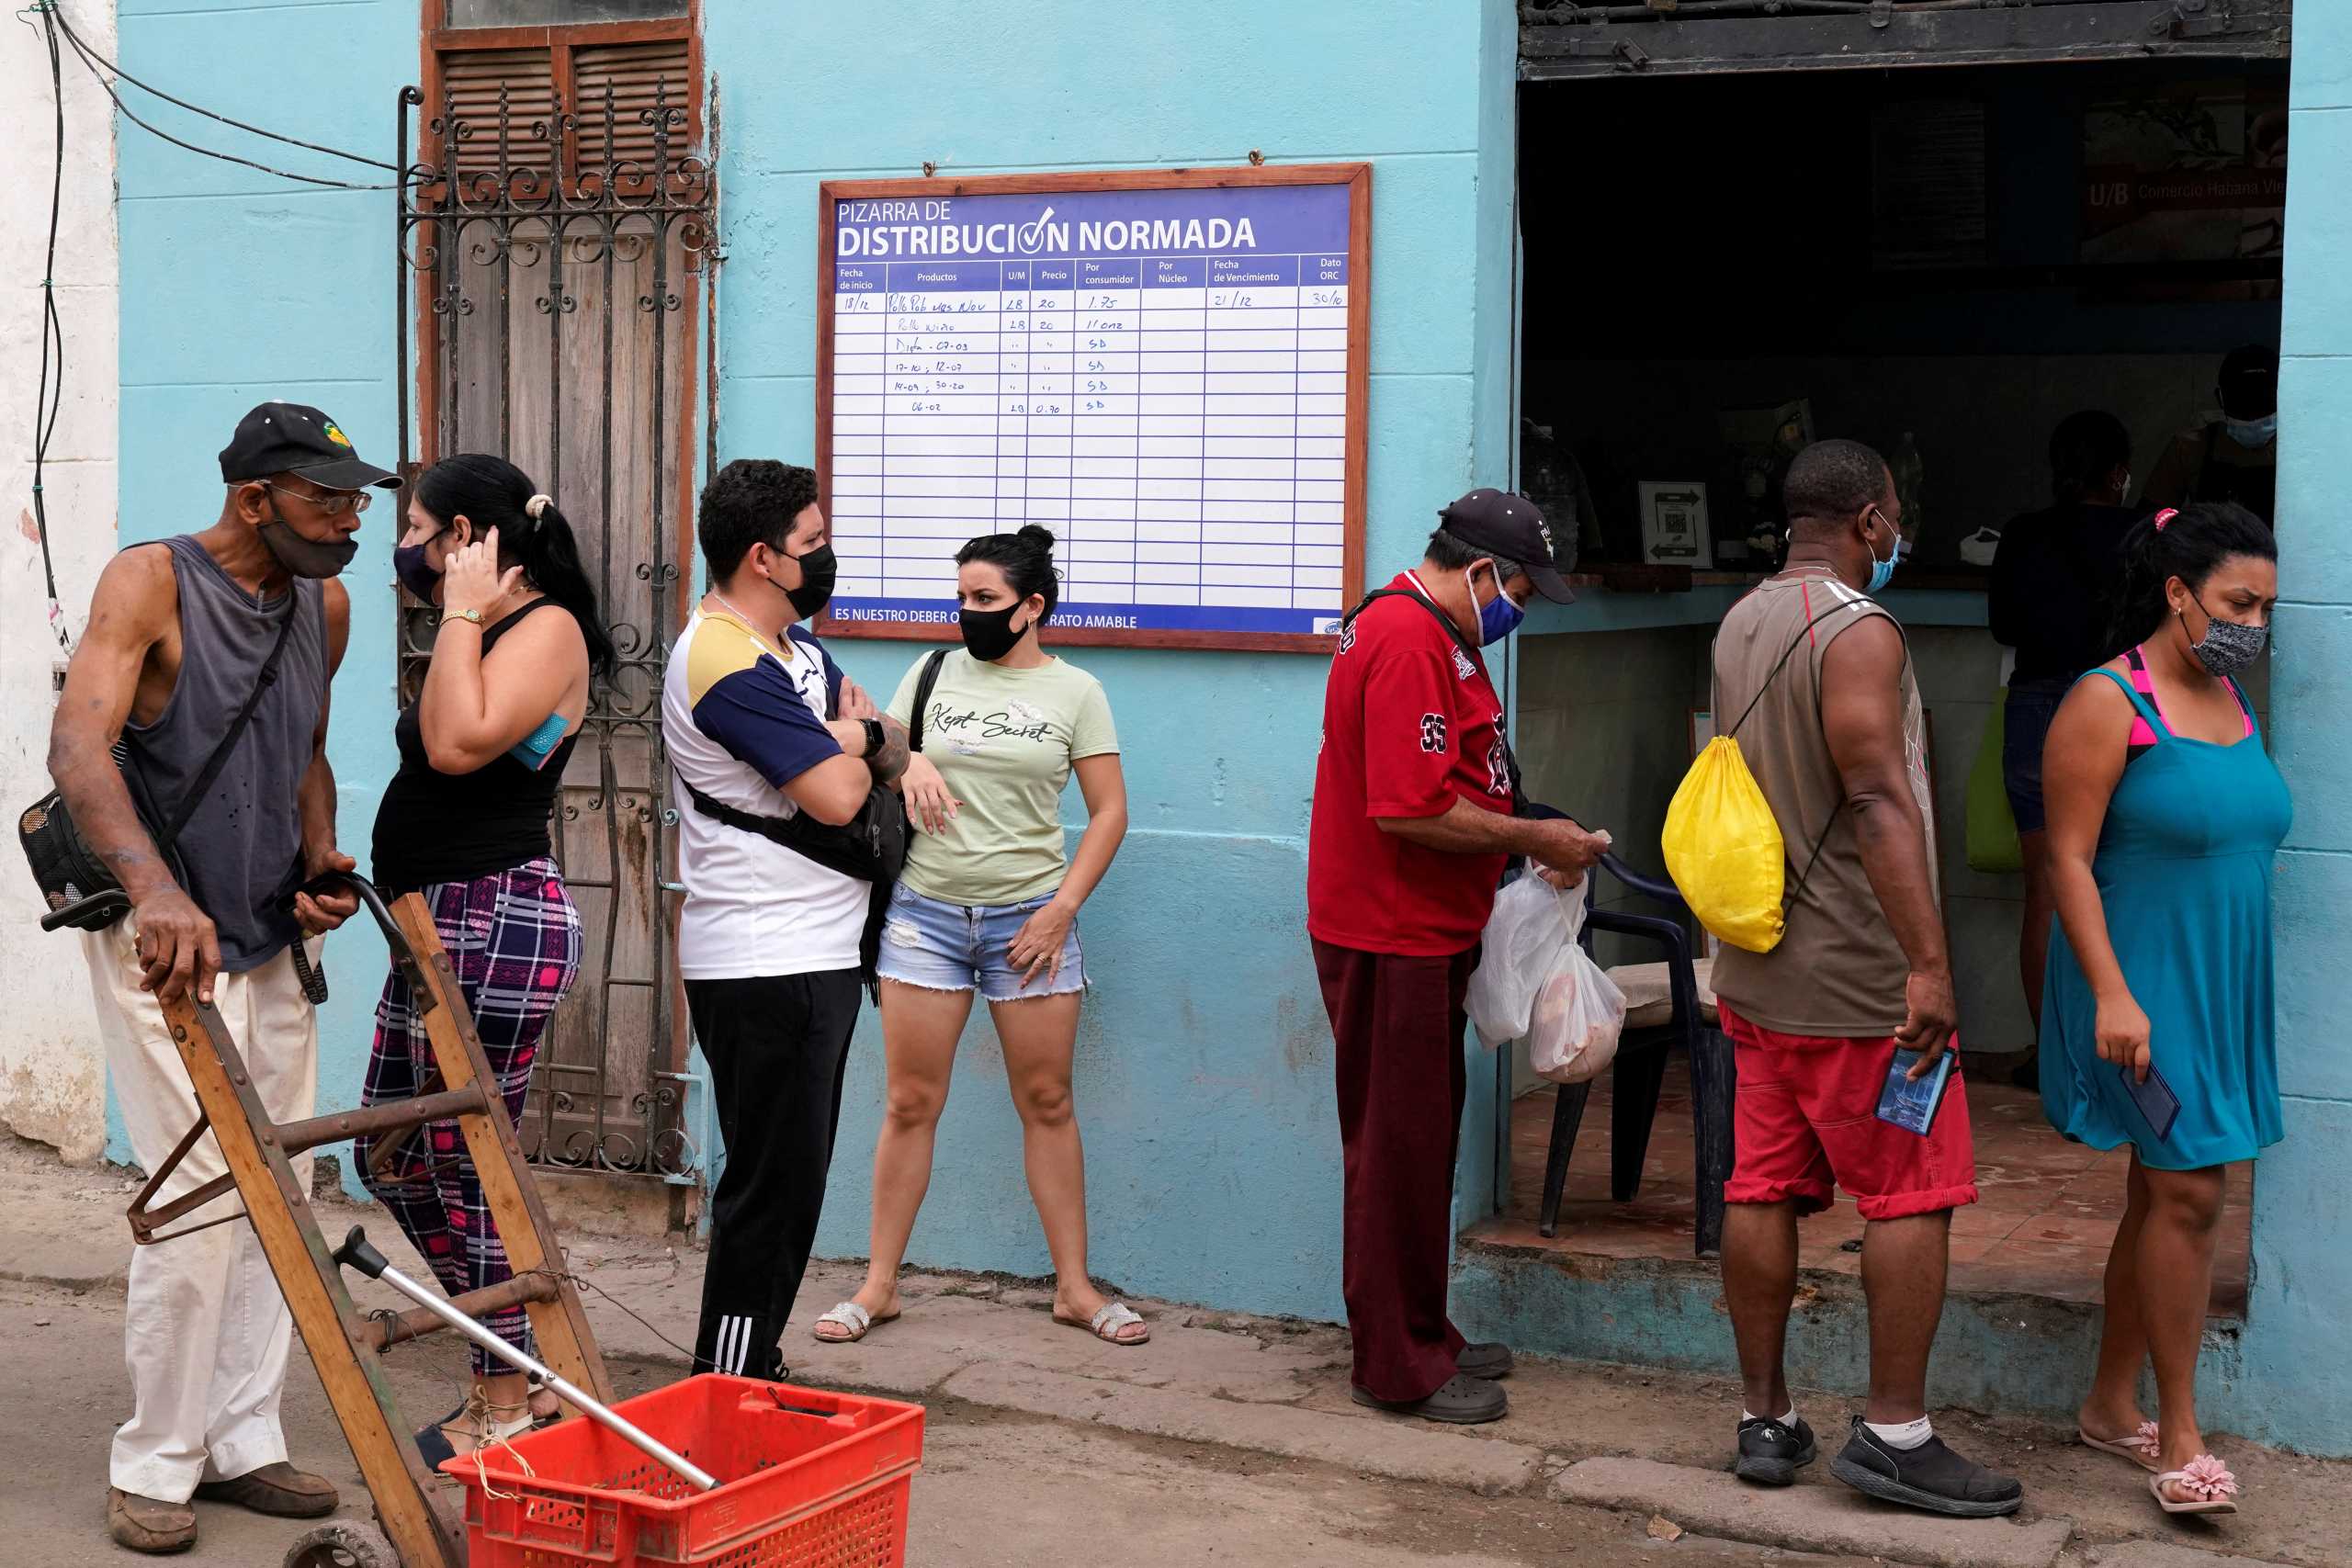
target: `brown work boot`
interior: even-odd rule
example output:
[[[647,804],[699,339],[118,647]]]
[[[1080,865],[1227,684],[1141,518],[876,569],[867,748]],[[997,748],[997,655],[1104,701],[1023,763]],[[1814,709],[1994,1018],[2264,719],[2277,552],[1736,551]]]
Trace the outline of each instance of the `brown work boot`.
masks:
[[[322,1478],[301,1472],[280,1461],[230,1480],[201,1483],[195,1492],[199,1500],[233,1504],[261,1514],[288,1517],[307,1518],[325,1517],[334,1511],[340,1500],[334,1485]]]
[[[109,1487],[108,1495],[108,1530],[113,1541],[125,1548],[143,1553],[164,1554],[186,1551],[196,1544],[198,1534],[197,1516],[187,1504],[164,1502]]]

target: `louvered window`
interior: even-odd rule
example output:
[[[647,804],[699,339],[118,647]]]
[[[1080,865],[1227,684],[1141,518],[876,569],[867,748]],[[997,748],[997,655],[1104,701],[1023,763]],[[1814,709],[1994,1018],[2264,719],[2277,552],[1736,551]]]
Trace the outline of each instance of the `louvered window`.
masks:
[[[504,165],[511,173],[562,167],[567,189],[595,186],[617,164],[628,186],[639,186],[652,178],[657,152],[653,110],[666,108],[667,156],[673,165],[695,152],[702,130],[689,16],[628,21],[586,20],[628,0],[544,0],[531,14],[564,14],[563,26],[497,26],[488,18],[514,6],[451,6],[451,25],[427,35],[437,67],[434,112],[443,122],[444,147],[453,135],[460,175],[474,177]],[[568,129],[556,118],[557,105],[571,118]]]
[[[550,49],[457,50],[442,56],[442,135],[456,139],[459,174],[550,168],[555,162],[554,84]]]
[[[655,169],[657,147],[654,112],[660,107],[667,129],[666,157],[673,164],[690,150],[693,122],[687,41],[681,39],[643,43],[580,46],[572,54],[579,169],[591,175],[617,165],[629,165],[623,174],[650,177]]]

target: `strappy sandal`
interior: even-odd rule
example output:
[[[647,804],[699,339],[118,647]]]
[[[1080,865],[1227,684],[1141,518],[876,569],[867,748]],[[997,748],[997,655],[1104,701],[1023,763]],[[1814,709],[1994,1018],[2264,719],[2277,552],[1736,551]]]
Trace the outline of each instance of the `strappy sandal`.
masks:
[[[2142,1421],[2133,1436],[2109,1439],[2096,1438],[2078,1426],[2077,1440],[2086,1447],[2129,1460],[2151,1472],[2160,1470],[2158,1456],[2160,1450],[2157,1422]]]
[[[855,1343],[863,1339],[873,1326],[895,1321],[901,1314],[896,1311],[879,1318],[854,1301],[843,1301],[818,1317],[811,1325],[812,1337],[821,1343],[837,1344]],[[816,1331],[827,1323],[849,1331],[840,1335],[827,1335]]]
[[[1121,1302],[1107,1302],[1086,1322],[1055,1313],[1053,1321],[1067,1326],[1084,1328],[1104,1342],[1122,1347],[1140,1346],[1148,1342],[1151,1335],[1146,1319]],[[1120,1331],[1133,1325],[1144,1325],[1145,1331],[1137,1336],[1123,1337]]]
[[[2236,1498],[2242,1491],[2232,1471],[2215,1456],[2208,1453],[2197,1456],[2183,1469],[2157,1473],[2150,1478],[2150,1490],[2166,1515],[2208,1515],[2234,1514],[2239,1511]],[[2177,1484],[2191,1495],[2188,1501],[2177,1500],[2165,1493],[2166,1484]]]
[[[527,1399],[513,1405],[492,1405],[478,1388],[448,1416],[420,1430],[413,1436],[428,1470],[437,1470],[440,1464],[458,1454],[448,1428],[455,1428],[472,1438],[472,1451],[478,1451],[529,1431],[537,1424],[529,1412]]]

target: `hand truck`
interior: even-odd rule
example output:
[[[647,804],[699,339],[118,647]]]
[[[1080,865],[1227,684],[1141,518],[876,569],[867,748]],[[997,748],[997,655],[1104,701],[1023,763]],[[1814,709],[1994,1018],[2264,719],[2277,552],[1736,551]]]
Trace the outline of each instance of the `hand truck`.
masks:
[[[283,1568],[467,1568],[466,1533],[395,1404],[379,1357],[388,1347],[519,1303],[526,1310],[553,1389],[573,1408],[598,1418],[613,1396],[605,1368],[431,915],[420,896],[409,893],[390,907],[365,878],[333,873],[303,889],[313,894],[349,886],[375,919],[413,992],[438,1072],[413,1099],[283,1123],[272,1122],[253,1087],[243,1056],[219,1012],[189,993],[163,1005],[167,1025],[195,1089],[199,1118],[130,1207],[128,1218],[136,1243],[154,1245],[209,1225],[250,1219],[372,1498],[380,1529],[342,1519],[316,1528],[294,1543]],[[514,1272],[509,1281],[382,1319],[362,1314],[345,1288],[340,1264],[390,1273],[356,1229],[341,1251],[331,1251],[289,1166],[291,1156],[364,1134],[378,1136],[369,1163],[377,1172],[428,1122],[457,1121]],[[154,1201],[165,1179],[209,1130],[217,1138],[229,1172],[166,1203]],[[234,1188],[243,1213],[172,1232],[164,1228]]]

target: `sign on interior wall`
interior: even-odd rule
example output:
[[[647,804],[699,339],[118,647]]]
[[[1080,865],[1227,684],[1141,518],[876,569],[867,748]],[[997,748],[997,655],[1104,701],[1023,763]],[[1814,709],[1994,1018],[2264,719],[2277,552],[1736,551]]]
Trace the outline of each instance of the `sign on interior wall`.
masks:
[[[2177,85],[2165,91],[2090,105],[2084,118],[2083,210],[2079,260],[2095,265],[2278,259],[2282,252],[2289,117],[2283,88],[2227,81]],[[2199,285],[2200,298],[2276,297],[2276,279],[2213,280]]]
[[[1362,589],[1371,166],[1356,164],[826,183],[821,187],[817,424],[820,473],[842,571],[827,633],[950,640],[956,631],[955,551],[971,537],[1037,525],[1053,532],[1064,587],[1053,630],[1057,642],[1265,649],[1320,648]]]
[[[1984,106],[1971,100],[1907,100],[1879,104],[1871,114],[1872,266],[1880,272],[1978,267],[1987,261],[1987,136]]]

